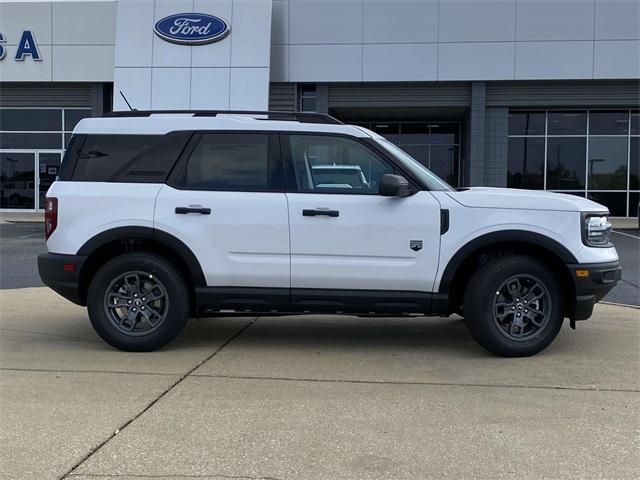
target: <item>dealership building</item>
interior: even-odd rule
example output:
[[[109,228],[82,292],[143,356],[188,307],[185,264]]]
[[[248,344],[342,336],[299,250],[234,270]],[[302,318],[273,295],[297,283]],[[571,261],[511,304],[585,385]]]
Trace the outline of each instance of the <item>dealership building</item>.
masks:
[[[140,110],[293,110],[326,112],[343,121],[366,126],[393,141],[456,187],[493,186],[548,190],[586,196],[608,206],[613,216],[636,216],[640,189],[640,1],[634,0],[123,0],[115,1],[0,2],[0,210],[42,210],[45,191],[56,176],[66,144],[76,123],[82,118],[131,107]]]

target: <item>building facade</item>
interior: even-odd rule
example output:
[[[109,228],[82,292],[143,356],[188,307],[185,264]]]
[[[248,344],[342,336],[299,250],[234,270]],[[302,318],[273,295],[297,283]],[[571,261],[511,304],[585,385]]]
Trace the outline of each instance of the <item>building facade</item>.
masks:
[[[640,4],[637,0],[123,0],[109,1],[0,2],[0,210],[40,210],[47,187],[55,178],[62,153],[75,124],[84,116],[98,116],[112,109],[161,109],[307,110],[326,112],[346,122],[363,125],[389,138],[454,186],[491,186],[544,189],[589,197],[608,206],[613,216],[636,216],[640,190]]]

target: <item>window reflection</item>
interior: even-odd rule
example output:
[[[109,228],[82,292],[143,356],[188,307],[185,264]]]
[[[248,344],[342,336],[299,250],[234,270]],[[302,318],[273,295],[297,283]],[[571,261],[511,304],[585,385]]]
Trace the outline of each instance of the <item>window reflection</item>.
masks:
[[[537,138],[515,137],[509,139],[508,172],[508,186],[516,188],[540,189],[544,188],[544,138]]]
[[[589,152],[588,167],[589,179],[588,181],[590,190],[613,190],[626,189],[627,167],[627,138],[601,137],[591,137],[589,141]]]

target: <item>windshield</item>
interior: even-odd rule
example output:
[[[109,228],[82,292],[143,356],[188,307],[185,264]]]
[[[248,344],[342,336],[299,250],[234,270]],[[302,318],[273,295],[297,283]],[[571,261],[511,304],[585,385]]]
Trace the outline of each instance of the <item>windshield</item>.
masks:
[[[405,167],[416,177],[422,181],[429,190],[434,191],[456,191],[451,186],[420,163],[399,147],[386,139],[385,138],[376,136],[374,140],[395,157],[400,160]]]

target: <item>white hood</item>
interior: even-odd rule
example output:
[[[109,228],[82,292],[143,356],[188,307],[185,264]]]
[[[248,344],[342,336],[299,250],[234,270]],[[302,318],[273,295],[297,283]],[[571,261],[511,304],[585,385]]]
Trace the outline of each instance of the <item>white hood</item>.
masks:
[[[607,207],[587,199],[573,195],[536,190],[529,190],[486,187],[472,187],[466,190],[458,192],[445,192],[452,198],[461,204],[468,207],[491,208],[503,208],[525,210],[539,210],[604,212],[608,211]]]

